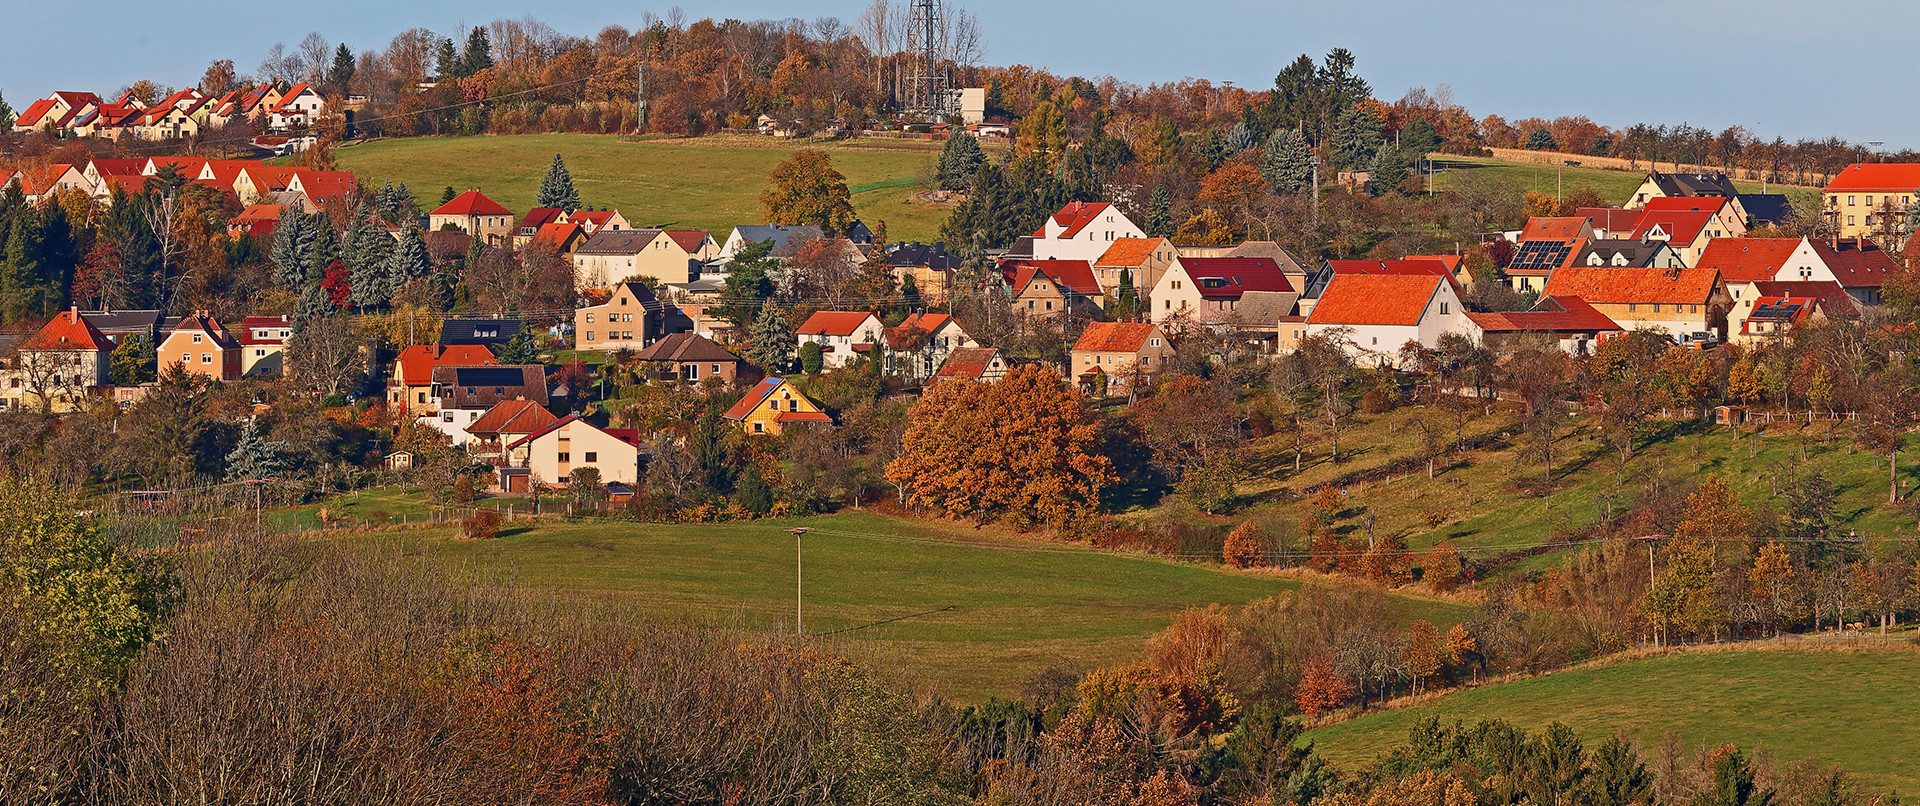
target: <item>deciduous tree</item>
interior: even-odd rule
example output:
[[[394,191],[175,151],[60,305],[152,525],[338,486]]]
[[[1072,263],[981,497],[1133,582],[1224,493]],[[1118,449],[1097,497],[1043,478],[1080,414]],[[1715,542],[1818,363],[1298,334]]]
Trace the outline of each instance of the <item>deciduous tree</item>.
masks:
[[[816,225],[829,234],[845,234],[855,216],[844,175],[835,169],[827,152],[815,149],[801,149],[773,170],[770,187],[760,196],[765,218],[768,224],[787,225]]]

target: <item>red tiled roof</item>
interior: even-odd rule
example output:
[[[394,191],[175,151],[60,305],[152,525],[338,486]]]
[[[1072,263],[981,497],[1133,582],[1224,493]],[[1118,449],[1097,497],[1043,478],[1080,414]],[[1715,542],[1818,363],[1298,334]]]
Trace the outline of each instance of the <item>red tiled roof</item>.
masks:
[[[1643,210],[1603,207],[1581,207],[1576,214],[1591,221],[1594,228],[1607,230],[1611,234],[1631,231],[1636,225]]]
[[[1098,266],[1125,267],[1131,268],[1140,266],[1151,257],[1164,240],[1160,238],[1129,238],[1117,238],[1101,257],[1094,261],[1093,265]]]
[[[1074,345],[1073,351],[1102,352],[1137,352],[1146,346],[1147,339],[1158,330],[1155,324],[1147,323],[1119,322],[1095,322],[1089,324]]]
[[[863,311],[817,311],[796,331],[800,335],[820,335],[849,336],[854,334],[873,314]]]
[[[967,378],[977,380],[982,379],[997,354],[997,348],[992,347],[956,348],[933,375],[933,379]]]
[[[565,213],[562,208],[536,207],[530,209],[520,221],[518,226],[523,229],[531,228],[537,230],[557,220]]]
[[[230,224],[248,224],[263,221],[277,221],[284,211],[284,206],[276,204],[256,204],[248,207],[229,221]]]
[[[831,417],[825,413],[816,411],[809,412],[784,411],[775,416],[776,421],[784,423],[789,422],[831,422]]]
[[[71,309],[59,313],[20,348],[30,350],[110,350],[114,347],[106,335],[94,325]]]
[[[483,366],[497,363],[493,352],[484,345],[414,345],[401,350],[395,360],[409,384],[423,386],[429,384],[434,368],[440,366]]]
[[[1432,261],[1441,263],[1450,274],[1457,274],[1461,269],[1464,259],[1462,255],[1409,255],[1402,259],[1406,261]]]
[[[1445,278],[1458,294],[1461,290],[1458,281],[1446,261],[1436,258],[1412,256],[1403,259],[1382,261],[1368,260],[1327,260],[1335,275],[1350,274],[1417,276],[1427,275]],[[1585,243],[1585,239],[1572,239],[1576,247]]]
[[[1071,239],[1078,235],[1084,227],[1091,223],[1111,205],[1105,203],[1071,202],[1049,218],[1063,229],[1057,239]],[[1045,223],[1033,236],[1040,238],[1047,237]]]
[[[460,194],[447,203],[432,211],[429,215],[456,216],[497,215],[512,216],[512,212],[484,195],[477,188]]]
[[[323,171],[301,170],[296,174],[307,197],[317,203],[324,200],[342,199],[355,189],[357,180],[353,173],[345,171]]]
[[[638,431],[634,429],[611,429],[598,426],[576,414],[556,420],[542,428],[527,435],[507,446],[509,450],[529,443],[570,423],[578,422],[614,437],[626,443],[637,447],[639,443]]]
[[[1295,290],[1277,263],[1270,258],[1227,257],[1223,258],[1182,258],[1180,263],[1203,297],[1237,299],[1246,291],[1287,292]]]
[[[564,247],[574,235],[585,236],[583,225],[577,222],[560,222],[554,221],[542,225],[531,240],[538,242],[544,242],[557,248]]]
[[[1589,302],[1602,304],[1661,303],[1701,304],[1708,302],[1719,283],[1719,273],[1711,269],[1678,269],[1569,266],[1554,271],[1542,293],[1555,296],[1577,296]]]
[[[1340,325],[1416,325],[1444,278],[1431,274],[1398,274],[1336,273],[1309,314],[1308,323]]]
[[[1757,293],[1766,296],[1785,296],[1814,298],[1818,301],[1819,310],[1830,318],[1854,318],[1860,316],[1860,309],[1854,300],[1839,283],[1831,281],[1757,281],[1752,283]]]
[[[1862,287],[1881,287],[1887,274],[1900,268],[1873,240],[1857,238],[1853,239],[1825,240],[1811,239],[1815,251],[1842,286],[1849,288]]]
[[[1796,325],[1806,320],[1816,310],[1817,300],[1811,297],[1766,296],[1755,299],[1753,310],[1742,324],[1742,333],[1753,332],[1751,326],[1756,321],[1776,321],[1784,319],[1791,325]]]
[[[544,406],[535,401],[519,400],[504,400],[497,403],[465,429],[472,434],[534,434],[558,423],[560,418],[556,417]]]
[[[237,338],[242,345],[284,345],[288,338],[277,335],[262,337],[255,337],[255,330],[273,330],[290,331],[292,325],[290,316],[249,316],[244,318]]]
[[[1467,313],[1469,317],[1485,331],[1496,332],[1593,332],[1622,330],[1618,324],[1580,298],[1571,296],[1548,296],[1543,298],[1529,311],[1515,312]]]
[[[300,83],[293,86],[285,93],[277,104],[267,112],[270,114],[277,113],[281,111],[290,103],[296,99],[309,89],[308,85],[304,83]]]
[[[1001,268],[1003,272],[1013,271],[1011,286],[1017,294],[1024,290],[1033,279],[1036,273],[1044,275],[1063,288],[1085,296],[1100,296],[1102,291],[1092,272],[1091,264],[1083,260],[1017,260],[1004,263]]]
[[[1582,229],[1589,224],[1585,217],[1573,217],[1530,217],[1518,240],[1524,241],[1533,240],[1566,240],[1582,236]]]
[[[184,316],[170,333],[197,331],[205,334],[213,345],[221,349],[236,349],[240,345],[225,328],[207,312],[199,311]]]
[[[1724,281],[1731,284],[1774,279],[1781,268],[1803,241],[1797,238],[1721,238],[1711,240],[1696,263],[1696,268],[1717,270]]]
[[[696,253],[709,236],[708,231],[696,230],[668,230],[664,233],[671,239],[683,250],[689,253]]]
[[[1852,164],[1835,176],[1825,188],[1825,192],[1872,191],[1910,192],[1920,191],[1920,163],[1871,163],[1867,164]]]
[[[899,325],[885,329],[885,336],[890,347],[897,350],[906,348],[910,341],[910,336],[915,333],[924,334],[932,334],[953,318],[949,314],[917,313],[910,316]]]
[[[46,122],[41,119],[52,109],[56,106],[56,101],[52,99],[41,99],[35,101],[24,110],[16,116],[15,125],[24,127],[41,125]]]
[[[1650,210],[1642,214],[1631,237],[1638,240],[1649,240],[1648,233],[1654,225],[1662,225],[1668,234],[1669,242],[1683,247],[1695,241],[1701,232],[1714,218],[1715,211],[1666,211]]]
[[[1706,212],[1717,213],[1726,205],[1732,202],[1727,198],[1719,196],[1674,196],[1654,198],[1648,201],[1643,208],[1643,212]]]

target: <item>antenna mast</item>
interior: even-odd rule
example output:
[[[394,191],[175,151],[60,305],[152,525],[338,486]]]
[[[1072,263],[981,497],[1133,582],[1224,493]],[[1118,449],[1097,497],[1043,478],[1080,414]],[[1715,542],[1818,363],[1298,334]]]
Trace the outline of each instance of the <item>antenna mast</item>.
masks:
[[[910,26],[914,40],[913,46],[918,50],[916,68],[917,73],[912,79],[914,94],[911,110],[925,116],[928,123],[940,123],[950,114],[949,80],[941,66],[941,51],[943,47],[943,10],[941,0],[912,0]]]

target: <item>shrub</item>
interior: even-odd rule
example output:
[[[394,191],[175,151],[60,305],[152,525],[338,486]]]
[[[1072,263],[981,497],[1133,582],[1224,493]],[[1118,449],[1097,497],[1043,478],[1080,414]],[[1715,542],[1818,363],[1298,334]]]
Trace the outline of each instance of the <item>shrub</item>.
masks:
[[[1228,536],[1223,547],[1223,560],[1232,567],[1245,569],[1265,564],[1265,550],[1255,525],[1252,521],[1247,521],[1234,529]]]
[[[817,375],[823,370],[823,356],[822,349],[817,342],[809,342],[800,346],[798,353],[803,373],[810,375]]]
[[[476,496],[475,486],[471,478],[463,475],[454,482],[452,492],[452,500],[456,503],[470,503],[475,500]]]
[[[488,540],[497,537],[503,518],[499,511],[487,507],[478,511],[461,521],[461,536],[466,539],[477,540]]]

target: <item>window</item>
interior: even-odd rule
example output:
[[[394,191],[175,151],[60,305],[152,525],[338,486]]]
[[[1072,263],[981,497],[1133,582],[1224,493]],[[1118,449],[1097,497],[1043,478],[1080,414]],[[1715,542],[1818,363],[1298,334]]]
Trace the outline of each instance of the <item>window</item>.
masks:
[[[1850,206],[1854,205],[1856,202],[1856,196],[1848,195],[1846,204]]]
[[[585,316],[585,323],[593,323],[595,315],[591,313],[587,313]]]
[[[721,365],[717,363],[712,365],[711,374],[716,375],[721,374]]]
[[[1661,303],[1653,303],[1653,312],[1658,314],[1661,310]]]
[[[1849,226],[1854,225],[1856,217],[1853,215],[1847,215],[1847,222]]]
[[[1689,313],[1698,313],[1698,304],[1689,304]]]
[[[427,402],[427,393],[423,391],[417,393],[417,403],[424,404]]]
[[[1371,344],[1377,346],[1378,344],[1378,338],[1378,336],[1371,337]]]
[[[755,422],[753,425],[753,429],[754,433],[764,433],[764,423],[760,422]]]
[[[183,364],[187,363],[191,363],[192,358],[191,354],[187,354],[183,353],[180,360]]]
[[[556,459],[560,462],[570,462],[570,452],[559,452]]]
[[[1445,302],[1440,302],[1439,313],[1443,315],[1449,314],[1449,303]]]
[[[1150,346],[1157,347],[1161,347],[1161,338],[1152,338],[1149,340]]]
[[[1633,312],[1637,311],[1637,303],[1629,303],[1628,308],[1629,312]]]
[[[593,463],[597,461],[597,452],[584,452],[584,461],[587,463]]]
[[[213,358],[212,354],[202,354],[202,364],[209,364],[213,363]]]
[[[1874,203],[1872,195],[1865,195],[1865,205],[1871,207]]]
[[[443,412],[442,417],[442,421],[446,423],[453,423],[453,413],[449,411],[447,412]]]
[[[595,331],[587,331],[585,335],[587,341],[592,341],[596,340],[595,335]]]
[[[202,343],[203,339],[203,334],[197,333],[192,334],[192,342],[197,344]]]

